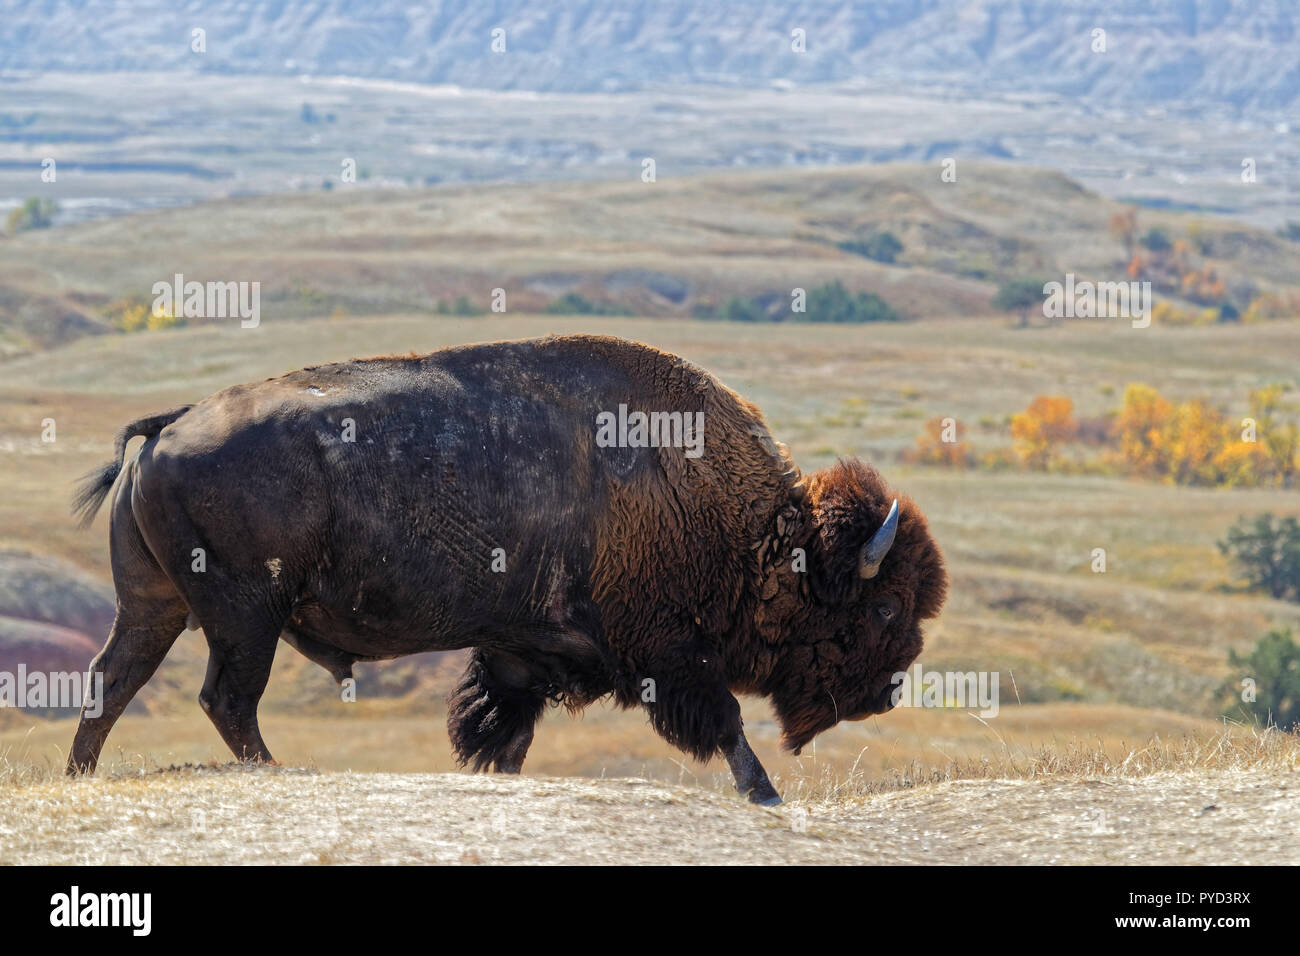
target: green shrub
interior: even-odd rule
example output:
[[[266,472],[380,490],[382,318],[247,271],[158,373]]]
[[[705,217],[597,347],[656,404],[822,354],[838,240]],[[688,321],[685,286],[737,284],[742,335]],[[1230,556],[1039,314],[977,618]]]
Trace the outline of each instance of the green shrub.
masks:
[[[1225,539],[1218,543],[1219,550],[1237,564],[1253,589],[1266,591],[1274,598],[1300,602],[1300,524],[1293,515],[1277,520],[1271,513],[1257,515],[1253,522],[1244,515],[1230,528]]]
[[[890,232],[878,232],[863,240],[853,240],[837,243],[837,248],[847,252],[885,263],[893,263],[898,255],[903,249],[903,244]]]
[[[851,293],[839,280],[809,290],[807,294],[806,312],[793,314],[794,321],[841,323],[861,323],[883,321],[900,321],[901,317],[884,299],[873,293],[865,292]]]
[[[8,232],[16,233],[28,230],[50,227],[59,205],[53,200],[41,198],[30,198],[20,206],[10,212],[7,221]]]
[[[1027,325],[1029,309],[1044,302],[1044,282],[1036,279],[1017,279],[1002,283],[992,300],[992,306],[997,309],[1019,313],[1020,325]]]
[[[727,301],[722,309],[721,318],[730,321],[755,322],[769,321],[770,317],[765,309],[756,300],[732,296]]]
[[[755,297],[731,296],[720,309],[707,302],[696,303],[691,314],[700,319],[719,319],[741,322],[777,322],[781,321],[810,322],[859,323],[882,321],[902,321],[902,316],[877,294],[865,292],[852,293],[837,280],[807,291],[802,312],[794,312],[779,303],[785,300],[786,293],[769,293]]]
[[[1149,250],[1157,253],[1166,252],[1172,249],[1172,243],[1168,236],[1163,230],[1156,228],[1150,228],[1139,240],[1140,244]]]
[[[1268,632],[1249,654],[1242,656],[1233,651],[1229,651],[1229,662],[1237,676],[1224,685],[1224,691],[1234,694],[1233,702],[1224,713],[1226,717],[1239,719],[1244,715],[1262,725],[1273,724],[1285,731],[1293,731],[1300,720],[1300,646],[1293,641],[1290,630]]]
[[[551,314],[576,315],[628,316],[633,315],[632,311],[616,305],[592,302],[577,292],[570,291],[554,300],[545,307],[544,312]]]
[[[436,310],[438,314],[465,317],[478,316],[484,314],[483,310],[474,305],[466,295],[459,295],[450,304],[442,300],[437,303]]]

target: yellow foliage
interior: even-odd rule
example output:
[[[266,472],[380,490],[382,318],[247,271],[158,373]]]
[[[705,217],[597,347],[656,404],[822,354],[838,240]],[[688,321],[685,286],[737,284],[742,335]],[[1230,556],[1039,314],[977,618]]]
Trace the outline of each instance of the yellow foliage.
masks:
[[[1290,488],[1300,468],[1300,428],[1295,421],[1281,422],[1278,418],[1285,389],[1282,384],[1273,384],[1253,391],[1249,395],[1250,417],[1254,422],[1256,442],[1251,445],[1258,449],[1261,460],[1259,481],[1267,481]]]
[[[1300,468],[1300,427],[1294,422],[1281,422],[1276,418],[1284,388],[1276,384],[1250,393],[1252,429],[1249,422],[1236,423],[1205,401],[1196,399],[1174,405],[1149,386],[1131,383],[1126,390],[1115,424],[1119,460],[1130,473],[1141,477],[1161,478],[1180,484],[1251,486],[1269,483],[1290,486]]]
[[[1119,444],[1119,456],[1128,468],[1141,477],[1155,477],[1163,472],[1166,458],[1161,435],[1171,412],[1171,405],[1155,389],[1143,384],[1134,383],[1126,387],[1115,426]]]
[[[182,319],[169,311],[156,313],[148,302],[136,298],[128,297],[117,301],[111,304],[106,311],[107,317],[119,328],[126,332],[134,332],[144,330],[158,330],[184,324]]]
[[[1258,443],[1236,440],[1225,443],[1217,452],[1212,463],[1212,470],[1217,477],[1218,483],[1230,487],[1259,485],[1268,466],[1267,457]]]
[[[120,328],[127,332],[133,332],[144,328],[150,314],[148,306],[141,304],[127,306],[120,314],[117,321]]]
[[[1016,453],[1026,467],[1044,470],[1056,461],[1059,446],[1073,439],[1078,433],[1078,423],[1073,417],[1073,406],[1071,400],[1064,396],[1037,396],[1024,411],[1012,417],[1011,428]]]
[[[151,310],[148,315],[147,327],[151,332],[176,326],[180,321],[177,316],[168,311],[157,311]]]
[[[1162,300],[1153,307],[1151,315],[1154,323],[1159,325],[1176,326],[1186,326],[1196,324],[1196,318],[1192,313],[1181,310],[1166,300]]]
[[[1229,441],[1228,423],[1219,412],[1200,399],[1196,399],[1176,405],[1165,426],[1161,449],[1166,454],[1169,477],[1177,484],[1220,484],[1220,475],[1215,471],[1214,462]]]

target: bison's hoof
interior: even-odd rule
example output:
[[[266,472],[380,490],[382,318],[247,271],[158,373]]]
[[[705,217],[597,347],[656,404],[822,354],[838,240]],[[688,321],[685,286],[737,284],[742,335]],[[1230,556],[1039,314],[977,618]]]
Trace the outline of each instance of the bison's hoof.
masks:
[[[780,795],[769,785],[759,787],[752,790],[747,795],[750,802],[763,806],[774,806],[779,805],[783,802]]]

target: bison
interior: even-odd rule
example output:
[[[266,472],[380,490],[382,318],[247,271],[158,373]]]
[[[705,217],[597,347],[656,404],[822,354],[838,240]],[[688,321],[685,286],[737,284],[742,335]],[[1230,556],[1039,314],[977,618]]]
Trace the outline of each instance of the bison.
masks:
[[[577,335],[483,344],[304,368],[129,424],[117,434],[114,460],[87,477],[73,506],[87,524],[112,490],[110,546],[118,610],[107,642],[90,666],[104,675],[102,712],[83,711],[67,763],[69,773],[92,772],[113,724],[186,627],[201,627],[210,651],[200,703],[237,759],[271,761],[256,714],[280,638],[343,682],[354,664],[434,650],[471,649],[466,673],[449,700],[449,736],[461,765],[519,773],[547,701],[578,709],[607,696],[624,707],[643,706],[655,731],[697,759],[725,755],[740,793],[761,804],[781,801],[744,736],[736,693],[767,697],[780,720],[783,747],[795,752],[837,722],[891,709],[892,676],[907,669],[922,649],[920,622],[937,614],[947,590],[943,560],[920,511],[856,458],[805,476],[772,439],[759,410],[698,366],[652,347],[612,337]],[[136,435],[146,440],[124,465],[125,446]]]

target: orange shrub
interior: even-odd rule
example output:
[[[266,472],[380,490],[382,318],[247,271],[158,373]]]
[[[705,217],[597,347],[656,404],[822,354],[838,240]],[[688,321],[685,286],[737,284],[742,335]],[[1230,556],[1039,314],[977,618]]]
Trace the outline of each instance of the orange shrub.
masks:
[[[1011,432],[1016,453],[1025,466],[1044,471],[1057,460],[1059,447],[1075,438],[1078,431],[1078,423],[1073,417],[1073,406],[1071,400],[1064,396],[1037,396],[1024,411],[1012,417]]]
[[[916,448],[903,454],[903,460],[907,462],[959,468],[970,468],[976,458],[965,441],[966,427],[959,421],[951,418],[937,417],[925,422],[924,432],[915,439]]]

